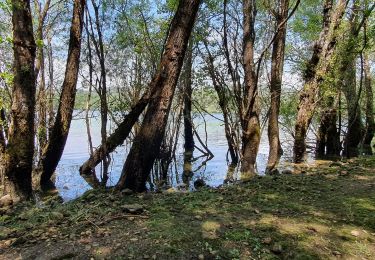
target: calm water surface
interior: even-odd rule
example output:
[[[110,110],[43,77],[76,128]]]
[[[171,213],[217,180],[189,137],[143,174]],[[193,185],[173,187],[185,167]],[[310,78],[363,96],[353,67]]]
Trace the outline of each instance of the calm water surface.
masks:
[[[79,174],[79,168],[85,160],[89,157],[85,119],[74,119],[72,123],[69,135],[63,155],[57,169],[56,180],[56,186],[60,194],[64,200],[70,200],[79,196],[91,188]],[[208,185],[216,187],[223,184],[228,172],[227,153],[227,143],[222,122],[208,115],[204,117],[207,124],[207,141],[208,147],[215,156],[206,163],[202,165],[206,158],[201,158],[194,162],[192,167],[194,174],[192,178],[192,182],[198,178],[204,179]],[[111,186],[116,184],[121,172],[129,146],[123,145],[116,150],[112,155],[112,161],[110,169],[110,178],[108,184]],[[182,142],[183,138],[181,135],[177,149],[176,162],[171,164],[169,174],[170,185],[175,186],[182,182],[183,162],[183,147]],[[264,130],[262,136],[257,162],[257,169],[260,174],[263,174],[265,170],[269,148],[266,130]],[[91,131],[94,148],[100,144],[100,123],[99,119],[93,118],[91,121]],[[284,155],[282,160],[282,164],[288,159],[285,155],[290,155],[292,137],[286,134],[281,134],[282,146],[284,150]],[[205,132],[202,118],[197,118],[193,120],[197,128],[198,132],[202,139],[205,140]],[[202,154],[195,149],[194,156],[197,157]],[[215,114],[215,117],[221,118],[221,114]],[[234,178],[239,178],[235,173]],[[98,172],[100,171],[100,166],[98,166]]]

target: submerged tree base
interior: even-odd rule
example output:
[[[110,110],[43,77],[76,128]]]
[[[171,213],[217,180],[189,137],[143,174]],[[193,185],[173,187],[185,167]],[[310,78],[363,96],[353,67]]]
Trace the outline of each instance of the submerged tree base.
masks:
[[[328,163],[317,168],[311,168],[303,174],[282,175],[259,177],[242,184],[213,189],[203,189],[197,192],[166,194],[133,194],[114,192],[90,191],[77,200],[64,204],[49,200],[44,207],[24,206],[1,212],[0,221],[0,258],[14,259],[20,256],[25,259],[44,258],[84,258],[175,259],[246,259],[254,258],[271,259],[283,258],[314,259],[348,258],[357,259],[373,259],[375,255],[375,170],[375,157],[365,157],[345,163]]]

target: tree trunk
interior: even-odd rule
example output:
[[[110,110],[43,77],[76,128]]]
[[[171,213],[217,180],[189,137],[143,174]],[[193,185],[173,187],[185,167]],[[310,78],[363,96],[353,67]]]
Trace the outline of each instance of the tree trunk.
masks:
[[[295,127],[295,140],[293,150],[294,163],[300,163],[304,161],[306,150],[306,145],[305,141],[308,129],[310,125],[314,112],[316,106],[318,90],[324,79],[324,77],[329,68],[329,61],[332,57],[333,51],[336,45],[337,35],[337,30],[340,24],[347,5],[347,0],[338,0],[334,10],[332,10],[333,2],[332,0],[326,0],[324,4],[323,13],[324,13],[323,28],[318,40],[315,44],[313,54],[306,67],[304,78],[305,83],[301,93],[298,108],[298,112]]]
[[[275,170],[282,154],[282,149],[280,144],[279,127],[278,123],[279,117],[281,95],[282,79],[284,63],[285,46],[287,26],[286,20],[288,15],[289,0],[281,0],[279,4],[279,11],[277,15],[277,25],[278,31],[273,44],[270,87],[271,95],[271,104],[269,117],[268,132],[269,145],[270,147],[268,160],[266,169],[266,173],[270,173]]]
[[[356,62],[355,55],[348,55],[352,57],[345,58],[344,62],[346,66],[341,67],[341,71],[340,72],[343,77],[342,83],[343,85],[343,92],[345,96],[347,102],[348,118],[348,125],[344,143],[344,156],[350,158],[359,156],[359,146],[363,136],[363,125],[361,119],[361,114],[358,95],[356,85]],[[352,58],[351,61],[348,61],[349,58]]]
[[[219,99],[219,105],[223,114],[224,126],[225,135],[227,140],[228,146],[228,150],[231,157],[231,164],[237,164],[239,159],[238,154],[236,147],[236,133],[231,127],[229,115],[230,111],[229,110],[228,101],[231,99],[227,96],[225,88],[218,77],[214,67],[214,59],[209,49],[206,40],[204,43],[208,56],[207,62],[208,64],[208,69],[210,77],[211,77],[212,83],[217,94]]]
[[[337,120],[337,102],[335,102],[335,98],[330,95],[327,99],[327,104],[325,104],[324,109],[321,116],[320,123],[318,130],[317,138],[316,143],[316,150],[315,154],[317,159],[324,159],[340,155],[340,148],[339,133],[336,126]]]
[[[374,136],[375,132],[374,109],[374,105],[373,107],[374,102],[372,86],[372,82],[370,68],[369,59],[367,53],[365,53],[364,56],[364,81],[366,96],[366,133],[363,144],[363,152],[366,154],[371,155],[373,154],[371,144],[371,142]]]
[[[99,94],[100,100],[101,127],[101,146],[105,154],[107,149],[106,145],[107,135],[108,110],[107,97],[107,86],[106,81],[107,81],[105,61],[104,42],[103,43],[102,29],[100,23],[99,12],[99,8],[95,1],[96,0],[91,0],[94,9],[95,15],[95,24],[98,37],[97,41],[94,37],[94,33],[92,31],[92,38],[94,42],[95,49],[99,60],[100,66]],[[110,163],[110,156],[105,156],[102,161],[101,185],[105,187],[109,177],[108,175],[108,171]],[[90,21],[91,24],[91,18]]]
[[[146,190],[146,182],[153,165],[156,157],[159,153],[160,147],[164,134],[173,97],[176,86],[183,62],[189,39],[201,0],[181,0],[176,13],[171,23],[169,35],[165,46],[165,50],[161,60],[160,66],[154,83],[157,87],[157,91],[151,100],[146,113],[140,130],[134,141],[122,171],[120,179],[117,185],[119,189],[126,187],[138,192]]]
[[[184,107],[183,111],[184,119],[184,143],[185,153],[192,153],[194,149],[193,125],[192,116],[192,74],[193,52],[193,44],[192,40],[190,40],[187,53],[186,60],[184,68],[185,68],[184,75],[183,83],[184,89]]]
[[[74,108],[80,58],[81,46],[81,40],[83,21],[84,10],[86,2],[85,0],[74,0],[73,15],[71,26],[69,45],[68,56],[65,74],[58,110],[48,143],[44,149],[39,168],[41,169],[41,185],[43,189],[49,188],[52,184],[50,180],[61,158],[68,135]]]
[[[37,105],[38,119],[37,132],[39,148],[39,159],[42,155],[42,148],[46,145],[47,141],[47,134],[48,130],[47,121],[47,94],[46,90],[45,69],[45,65],[44,44],[38,45],[37,52],[35,70],[35,77],[37,81],[39,75],[40,73],[39,88],[37,98]],[[45,19],[50,6],[51,0],[47,0],[42,10],[41,6],[39,1],[35,1],[35,7],[38,17],[38,25],[36,35],[38,41],[43,42],[44,35],[43,31],[45,24]]]
[[[12,95],[11,118],[8,137],[8,144],[2,159],[1,168],[4,172],[4,194],[10,194],[14,201],[16,201],[30,198],[32,193],[32,176],[34,145],[34,130],[35,95],[36,89],[34,68],[36,52],[36,47],[33,34],[33,30],[32,19],[29,0],[12,0],[13,45],[14,57],[14,74]]]
[[[255,1],[249,0],[243,0],[243,25],[244,29],[243,36],[243,55],[244,77],[244,108],[241,116],[242,134],[242,149],[241,172],[242,178],[245,179],[250,178],[255,175],[256,171],[255,166],[260,140],[260,127],[259,116],[258,85],[254,62],[255,23],[255,18],[256,12]]]

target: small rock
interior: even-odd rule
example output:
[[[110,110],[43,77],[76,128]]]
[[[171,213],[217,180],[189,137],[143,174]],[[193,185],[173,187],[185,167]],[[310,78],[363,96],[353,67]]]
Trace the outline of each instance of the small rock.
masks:
[[[348,171],[342,171],[341,170],[340,175],[347,175],[348,173]]]
[[[0,198],[0,207],[8,207],[12,205],[13,205],[13,200],[9,194],[7,195],[6,195]]]
[[[64,216],[62,213],[58,212],[54,212],[56,211],[52,212],[51,213],[51,217],[52,217],[56,220],[61,220],[65,217]]]
[[[144,254],[143,259],[149,259],[151,257],[147,255],[145,255]]]
[[[333,251],[333,253],[332,251],[333,255],[337,256],[341,256],[342,255],[341,252],[337,251]]]
[[[124,212],[127,212],[133,214],[139,214],[143,212],[144,211],[144,207],[142,205],[136,204],[131,204],[127,205],[124,205],[121,207]]]
[[[139,240],[136,238],[131,238],[130,241],[135,242]]]
[[[282,174],[289,175],[293,174],[293,171],[289,169],[286,169],[282,171]]]
[[[122,195],[126,195],[126,196],[134,194],[132,193],[134,192],[130,189],[126,188],[127,189],[123,189],[121,192]]]
[[[164,193],[170,193],[168,194],[172,193],[176,193],[178,191],[176,189],[172,187],[173,188],[170,188],[164,191]]]
[[[202,216],[198,215],[197,215],[193,217],[195,218],[194,219],[201,221],[203,219]]]
[[[65,185],[63,187],[64,190],[69,190],[69,187]]]
[[[354,231],[351,231],[351,235],[357,237],[360,235],[360,232],[356,230],[352,230]]]
[[[254,209],[254,211],[256,214],[260,214],[260,211],[258,209]]]
[[[272,238],[271,237],[267,237],[263,239],[262,242],[264,244],[268,245],[272,243]]]
[[[176,188],[180,190],[184,190],[188,187],[187,186],[185,183],[181,183],[177,185]]]
[[[127,219],[130,221],[134,221],[135,219],[135,217],[128,217]]]
[[[281,254],[283,250],[282,246],[279,244],[275,244],[271,249],[272,252],[276,254]]]
[[[335,161],[336,162],[332,162],[329,166],[330,167],[341,167],[343,164],[341,162]]]
[[[200,254],[198,257],[199,260],[204,260],[205,258],[203,254]]]

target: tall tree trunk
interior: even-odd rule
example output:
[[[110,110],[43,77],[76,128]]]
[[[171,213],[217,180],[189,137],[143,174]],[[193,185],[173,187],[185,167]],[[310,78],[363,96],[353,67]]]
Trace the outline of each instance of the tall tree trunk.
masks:
[[[29,0],[12,0],[13,45],[14,57],[14,74],[12,96],[11,119],[6,150],[2,157],[0,170],[4,171],[4,194],[10,194],[14,201],[30,198],[32,193],[32,176],[34,145],[34,130],[35,94],[36,90],[34,66],[35,65],[36,47],[33,34],[33,30],[32,19]]]
[[[84,11],[86,0],[74,0],[73,15],[71,26],[69,44],[68,56],[64,80],[56,117],[47,146],[44,149],[39,168],[41,169],[41,186],[45,189],[54,186],[50,180],[61,158],[65,145],[67,139],[73,113],[75,100],[81,49],[81,40]]]
[[[282,153],[282,149],[280,144],[279,127],[278,123],[279,117],[281,94],[282,79],[284,63],[285,47],[287,25],[286,21],[288,14],[289,0],[280,0],[278,13],[276,18],[278,31],[273,44],[270,87],[271,95],[271,104],[269,117],[268,132],[269,145],[270,147],[268,160],[266,170],[267,174],[275,170],[277,166]]]
[[[46,145],[47,141],[47,134],[48,130],[47,121],[47,94],[46,90],[45,69],[45,64],[44,45],[42,44],[38,46],[37,51],[35,70],[36,81],[40,73],[39,88],[37,98],[37,105],[38,119],[37,132],[39,147],[39,159],[42,155],[42,148]],[[37,12],[38,18],[38,25],[36,33],[37,40],[40,42],[43,42],[44,34],[45,19],[50,6],[51,0],[47,0],[42,10],[41,6],[39,1],[35,1],[35,8]]]
[[[337,30],[342,20],[342,18],[346,8],[347,2],[346,0],[338,0],[333,11],[333,0],[325,0],[323,11],[324,16],[323,21],[323,28],[318,40],[315,44],[313,53],[305,71],[304,79],[305,83],[301,93],[298,108],[298,112],[295,127],[295,140],[293,150],[294,163],[299,163],[303,162],[306,151],[306,135],[312,119],[317,102],[316,98],[319,91],[319,87],[322,83],[325,75],[329,67],[329,62],[332,56],[333,51],[336,45],[337,35]]]
[[[363,136],[363,125],[361,119],[361,112],[359,102],[359,97],[360,93],[357,93],[356,80],[356,55],[348,55],[352,57],[346,57],[344,62],[345,66],[341,67],[341,71],[340,72],[343,77],[342,83],[343,85],[343,92],[345,96],[347,102],[348,118],[348,125],[344,143],[344,156],[350,158],[359,156],[359,146]],[[348,61],[349,58],[352,58],[352,61]]]
[[[374,101],[372,85],[372,81],[369,60],[368,55],[366,52],[364,55],[364,81],[366,96],[366,133],[363,144],[363,150],[365,154],[372,155],[372,151],[371,142],[374,136],[375,132],[374,109]]]
[[[258,82],[254,62],[255,23],[256,10],[255,1],[251,0],[243,0],[243,25],[244,29],[243,36],[243,55],[244,77],[244,107],[242,110],[241,120],[242,130],[242,148],[241,171],[242,176],[246,179],[255,175],[255,166],[261,135],[260,131],[258,89]]]
[[[98,37],[97,41],[94,37],[94,33],[92,31],[92,37],[97,55],[99,60],[100,66],[100,72],[99,91],[100,103],[101,125],[101,146],[105,154],[107,149],[106,143],[107,141],[107,129],[108,115],[107,92],[107,81],[105,61],[104,43],[103,41],[102,28],[100,23],[99,12],[99,7],[96,3],[95,0],[91,0],[94,9],[95,15],[95,25]],[[108,172],[110,161],[110,155],[103,157],[102,164],[102,185],[105,187],[109,177]],[[91,18],[90,21],[91,24]]]
[[[193,41],[190,39],[184,69],[183,88],[184,86],[184,107],[183,111],[184,119],[184,143],[185,153],[192,153],[194,149],[193,125],[192,116],[192,74],[193,52]]]
[[[171,23],[169,35],[165,47],[158,72],[154,83],[157,87],[157,91],[150,101],[147,111],[140,130],[134,141],[122,171],[120,179],[117,185],[119,189],[126,187],[136,191],[144,191],[146,182],[153,165],[156,157],[159,153],[161,143],[164,135],[170,109],[174,93],[183,62],[189,39],[201,0],[180,0],[177,11]]]

